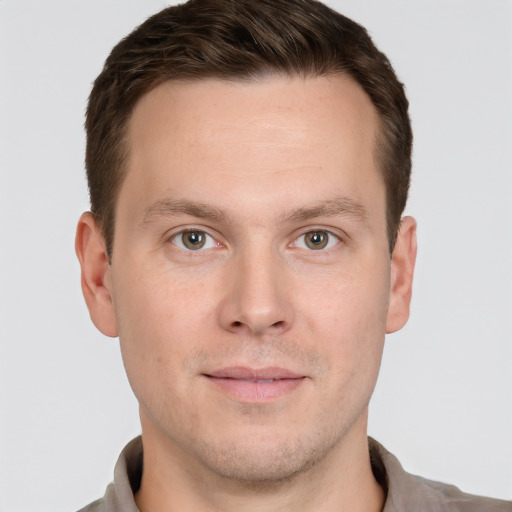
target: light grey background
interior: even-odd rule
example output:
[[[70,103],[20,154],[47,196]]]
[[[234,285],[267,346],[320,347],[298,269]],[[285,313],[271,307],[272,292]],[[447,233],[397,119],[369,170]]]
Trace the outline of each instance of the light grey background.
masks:
[[[468,491],[512,499],[512,135],[512,2],[508,0],[338,0],[329,4],[366,26],[379,46],[389,55],[409,94],[415,137],[413,188],[407,212],[416,216],[419,224],[419,253],[411,322],[402,332],[388,338],[380,380],[372,403],[370,433],[396,454],[409,471],[453,483]],[[136,404],[124,375],[117,341],[102,337],[91,324],[79,288],[79,270],[73,251],[74,230],[79,214],[89,207],[83,168],[84,139],[83,114],[90,86],[112,46],[145,18],[165,5],[158,0],[46,0],[1,0],[0,11],[0,510],[4,512],[70,512],[104,493],[119,451],[139,430]]]

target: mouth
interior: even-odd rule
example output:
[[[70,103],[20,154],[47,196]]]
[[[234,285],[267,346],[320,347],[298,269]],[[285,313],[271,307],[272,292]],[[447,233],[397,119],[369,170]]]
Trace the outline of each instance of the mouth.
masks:
[[[239,401],[254,403],[262,403],[272,401],[291,393],[301,386],[306,381],[306,376],[298,374],[289,370],[281,368],[268,368],[256,369],[241,367],[230,367],[215,371],[211,373],[203,374],[216,389]]]

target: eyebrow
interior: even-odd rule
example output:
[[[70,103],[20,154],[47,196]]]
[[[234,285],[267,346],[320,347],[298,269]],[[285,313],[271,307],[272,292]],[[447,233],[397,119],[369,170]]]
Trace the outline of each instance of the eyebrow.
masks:
[[[150,206],[144,211],[140,227],[145,227],[155,221],[164,218],[182,215],[189,215],[197,218],[206,219],[221,223],[228,223],[229,215],[223,210],[212,205],[183,199],[161,199]],[[278,223],[291,222],[301,222],[320,217],[328,217],[345,216],[361,222],[367,221],[367,213],[365,208],[359,203],[350,198],[342,196],[319,202],[310,206],[297,208],[278,216]]]
[[[170,216],[189,215],[195,217],[209,219],[218,222],[227,222],[227,216],[224,211],[211,205],[191,201],[183,199],[176,200],[172,199],[164,199],[156,202],[150,206],[145,210],[142,218],[141,227],[144,227],[161,218],[165,218]]]
[[[281,221],[292,221],[299,222],[309,220],[318,217],[331,217],[342,216],[351,218],[360,221],[367,221],[367,210],[359,203],[350,198],[344,196],[340,196],[329,200],[319,202],[319,203],[308,207],[304,207],[293,210],[281,217]]]

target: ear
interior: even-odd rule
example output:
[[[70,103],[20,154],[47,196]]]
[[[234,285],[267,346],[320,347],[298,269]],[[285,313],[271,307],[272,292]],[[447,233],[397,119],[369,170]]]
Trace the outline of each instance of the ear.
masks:
[[[399,330],[405,325],[409,317],[413,277],[417,250],[416,231],[416,221],[411,217],[404,217],[401,222],[395,246],[393,251],[391,265],[390,299],[389,304],[386,328],[386,333],[389,334]]]
[[[105,245],[100,229],[90,212],[86,212],[80,217],[77,228],[75,243],[75,250],[81,266],[81,287],[93,324],[106,336],[117,337],[117,325],[111,293],[111,270]]]

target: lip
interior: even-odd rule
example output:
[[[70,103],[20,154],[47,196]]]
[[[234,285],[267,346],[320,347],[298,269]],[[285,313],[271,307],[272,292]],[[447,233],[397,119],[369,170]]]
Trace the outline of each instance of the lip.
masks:
[[[257,369],[242,367],[228,367],[211,372],[203,375],[219,390],[240,401],[244,402],[261,403],[273,401],[290,393],[302,385],[306,379],[306,376],[298,374],[288,369],[273,367]]]

